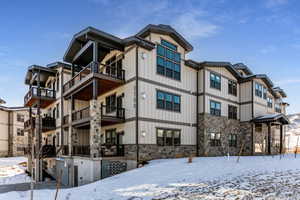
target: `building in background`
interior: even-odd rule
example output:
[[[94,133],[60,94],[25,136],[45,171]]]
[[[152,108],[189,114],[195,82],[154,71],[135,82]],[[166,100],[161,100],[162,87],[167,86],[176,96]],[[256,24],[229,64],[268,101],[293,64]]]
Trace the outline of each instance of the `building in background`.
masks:
[[[25,151],[27,147],[28,143],[27,135],[24,131],[24,121],[29,118],[28,117],[28,108],[20,107],[10,107],[0,106],[0,157],[9,156],[21,156],[25,155]]]

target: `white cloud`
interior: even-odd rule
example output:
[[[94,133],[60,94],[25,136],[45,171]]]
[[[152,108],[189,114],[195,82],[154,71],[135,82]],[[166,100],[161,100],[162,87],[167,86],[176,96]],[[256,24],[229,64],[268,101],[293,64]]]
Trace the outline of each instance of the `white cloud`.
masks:
[[[209,37],[213,35],[217,32],[218,26],[207,21],[202,19],[201,17],[203,17],[202,12],[190,12],[179,15],[172,24],[178,32],[182,33],[187,39],[191,39],[192,40],[198,38]]]
[[[267,0],[266,2],[266,6],[267,8],[271,8],[281,6],[287,4],[289,0]]]

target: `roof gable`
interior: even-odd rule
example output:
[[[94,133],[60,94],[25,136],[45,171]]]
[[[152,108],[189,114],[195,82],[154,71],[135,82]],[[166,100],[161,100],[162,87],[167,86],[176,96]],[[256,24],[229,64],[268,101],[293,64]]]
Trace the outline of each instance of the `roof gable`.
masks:
[[[161,24],[157,25],[150,24],[148,25],[136,34],[136,36],[144,38],[150,34],[151,33],[157,33],[161,34],[168,35],[171,37],[187,51],[189,51],[188,52],[193,50],[193,46],[180,34],[174,29],[170,26]]]

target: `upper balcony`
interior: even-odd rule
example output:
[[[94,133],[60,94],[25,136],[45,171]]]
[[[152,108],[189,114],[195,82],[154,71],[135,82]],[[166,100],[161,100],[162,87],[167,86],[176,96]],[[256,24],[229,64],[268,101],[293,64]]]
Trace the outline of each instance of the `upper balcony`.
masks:
[[[67,99],[70,95],[74,95],[76,99],[85,100],[91,100],[93,96],[93,80],[96,80],[98,86],[97,89],[97,94],[100,95],[105,93],[125,83],[125,70],[118,67],[111,66],[101,65],[97,62],[91,62],[79,72],[70,80],[64,84],[63,89],[63,94]]]
[[[101,108],[101,126],[113,125],[114,124],[123,123],[125,120],[125,109],[123,108],[119,108],[115,106],[108,106],[102,105]],[[76,127],[87,126],[89,126],[91,118],[90,113],[90,107],[86,107],[84,108],[79,110],[73,111],[72,116],[72,125]]]
[[[40,88],[33,86],[35,87],[31,87],[28,92],[25,96],[24,99],[24,103],[25,107],[31,107],[37,105],[40,100],[40,107],[43,108],[47,107],[48,106],[56,100],[56,94],[55,90],[51,89],[44,88]]]

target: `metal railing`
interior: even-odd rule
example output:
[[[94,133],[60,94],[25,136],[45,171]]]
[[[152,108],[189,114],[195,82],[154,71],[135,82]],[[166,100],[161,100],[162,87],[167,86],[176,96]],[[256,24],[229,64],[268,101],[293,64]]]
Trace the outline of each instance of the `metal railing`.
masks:
[[[32,123],[31,125],[31,120],[29,119],[24,122],[24,129],[36,128],[35,127],[35,118],[32,119]]]
[[[125,120],[125,110],[126,109],[122,108],[115,106],[110,106],[102,105],[101,108],[101,117],[115,118]]]
[[[33,97],[38,97],[51,98],[55,99],[56,98],[56,94],[55,90],[46,88],[40,88],[33,86],[35,87],[31,87],[28,92],[25,96],[24,98],[24,102],[25,104]]]
[[[124,152],[124,145],[114,145],[106,144],[102,144],[101,147],[101,156],[104,157],[109,157],[120,156],[120,157],[125,155]]]
[[[73,111],[72,116],[72,121],[76,121],[88,118],[90,117],[90,107],[88,107],[90,106],[86,107],[82,109],[75,111]]]
[[[84,78],[91,73],[97,73],[105,75],[109,77],[110,77],[121,80],[125,80],[125,70],[114,67],[116,66],[111,66],[100,64],[100,66],[98,62],[92,62],[85,67],[73,77],[68,82],[64,84],[63,88],[63,92],[65,92],[68,90],[83,79]],[[100,68],[98,67],[101,66]]]
[[[48,116],[44,117],[42,119],[42,129],[45,130],[52,130],[56,128],[56,119]]]
[[[90,156],[90,145],[73,145],[72,148],[72,155],[79,156]]]

